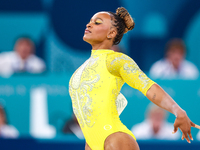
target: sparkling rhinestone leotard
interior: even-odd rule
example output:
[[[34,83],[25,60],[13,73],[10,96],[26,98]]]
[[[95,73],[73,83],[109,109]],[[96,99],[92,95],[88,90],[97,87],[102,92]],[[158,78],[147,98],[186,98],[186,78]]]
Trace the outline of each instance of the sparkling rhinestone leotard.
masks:
[[[104,150],[104,142],[107,137],[113,133],[118,132],[123,132],[128,134],[135,138],[131,131],[127,129],[127,128],[120,120],[119,115],[117,110],[117,106],[116,99],[120,92],[121,88],[125,82],[132,87],[139,90],[145,95],[146,95],[147,90],[155,83],[147,77],[139,68],[135,62],[129,57],[127,55],[109,50],[92,50],[91,57],[82,64],[75,72],[72,76],[69,83],[69,89],[70,95],[72,100],[73,110],[77,118],[84,135],[87,143],[92,150]]]

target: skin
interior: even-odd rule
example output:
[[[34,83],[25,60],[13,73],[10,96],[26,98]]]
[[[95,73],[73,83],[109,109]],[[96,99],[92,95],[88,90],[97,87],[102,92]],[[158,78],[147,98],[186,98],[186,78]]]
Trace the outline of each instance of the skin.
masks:
[[[24,39],[20,39],[20,40],[16,42],[15,49],[15,50],[21,58],[22,60],[26,60],[33,52],[34,47],[33,44],[28,41],[29,40]]]
[[[113,25],[112,24],[111,15],[107,12],[98,12],[92,17],[90,21],[86,26],[85,35],[84,33],[83,40],[85,41],[91,45],[93,50],[104,49],[110,49],[113,45],[113,41],[117,33],[117,31]],[[159,85],[155,84],[147,91],[146,97],[154,103],[162,108],[163,108],[176,115],[177,116],[174,125],[174,132],[175,132],[180,128],[183,133],[183,137],[181,138],[186,138],[187,141],[190,142],[189,137],[192,139],[191,130],[191,126],[195,126],[194,125],[190,120],[187,115],[185,111],[180,108],[175,102]],[[105,141],[104,146],[104,150],[120,150],[124,149],[129,150],[139,150],[139,147],[136,141],[129,135],[125,133],[119,132],[109,135]],[[91,150],[91,149],[86,142],[85,149],[87,150]]]
[[[0,110],[0,127],[5,124],[5,117],[3,113],[2,110]],[[1,108],[0,108],[1,109]]]
[[[159,132],[166,117],[166,115],[163,109],[162,109],[158,107],[156,110],[154,110],[150,111],[148,117],[152,124],[153,131],[155,135]]]
[[[91,45],[93,50],[104,49],[109,49],[112,47],[114,38],[116,36],[117,32],[116,30],[111,23],[111,18],[109,14],[110,13],[104,12],[99,12],[92,17],[90,21],[86,26],[86,30],[84,35],[82,39]]]
[[[180,108],[180,107],[164,90],[157,84],[155,84],[151,86],[151,87],[147,92],[146,97],[155,104],[164,109],[172,113],[176,116],[176,119],[174,123],[174,129],[173,133],[177,132],[177,131],[179,127],[182,132],[182,141],[184,138],[186,139],[188,143],[190,143],[190,139],[193,140],[191,133],[191,127],[194,127],[195,125],[189,118],[184,110]]]
[[[167,54],[167,58],[172,64],[174,68],[174,69],[178,71],[179,68],[181,64],[185,57],[185,55],[182,50],[175,47],[172,47],[172,48],[168,50]]]

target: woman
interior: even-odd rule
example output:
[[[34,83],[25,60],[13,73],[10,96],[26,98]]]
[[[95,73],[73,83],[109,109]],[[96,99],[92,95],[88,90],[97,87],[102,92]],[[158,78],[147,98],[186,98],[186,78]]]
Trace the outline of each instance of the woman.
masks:
[[[17,138],[19,136],[19,132],[18,131],[14,126],[10,125],[8,125],[6,115],[4,108],[0,105],[0,138]]]
[[[179,107],[175,102],[161,87],[151,80],[142,72],[134,61],[129,57],[121,53],[110,50],[113,45],[117,45],[123,37],[123,34],[134,28],[135,23],[125,8],[122,7],[117,9],[116,13],[108,12],[99,12],[94,15],[86,26],[86,28],[83,40],[89,43],[92,47],[92,52],[91,56],[83,65],[79,67],[70,79],[69,88],[71,99],[72,97],[73,110],[78,120],[86,140],[86,144],[85,149],[88,150],[138,150],[139,147],[132,132],[125,127],[120,121],[116,102],[117,98],[120,94],[120,90],[125,82],[130,85],[130,86],[139,90],[150,100],[157,105],[173,113],[176,117],[174,125],[174,133],[180,128],[183,133],[182,138],[190,142],[189,137],[192,139],[191,130],[191,126],[194,126],[186,114],[186,112]]]

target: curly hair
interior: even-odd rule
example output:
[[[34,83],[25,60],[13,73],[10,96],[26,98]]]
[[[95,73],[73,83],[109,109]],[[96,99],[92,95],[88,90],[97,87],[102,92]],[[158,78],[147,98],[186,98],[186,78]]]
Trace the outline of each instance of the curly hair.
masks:
[[[112,25],[117,28],[117,34],[113,42],[113,45],[115,45],[119,44],[125,32],[126,34],[128,31],[133,29],[135,25],[135,23],[131,16],[128,12],[124,7],[119,7],[118,9],[117,7],[116,13],[110,12],[109,12],[111,16]]]

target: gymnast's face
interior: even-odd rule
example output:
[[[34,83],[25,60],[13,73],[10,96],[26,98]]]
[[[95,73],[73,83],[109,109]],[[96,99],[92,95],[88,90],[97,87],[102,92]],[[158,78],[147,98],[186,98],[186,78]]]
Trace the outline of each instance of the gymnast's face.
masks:
[[[98,12],[91,18],[90,22],[86,25],[86,29],[83,38],[83,40],[87,42],[92,45],[98,44],[103,42],[104,41],[108,39],[110,31],[112,26],[111,21],[111,17],[109,13],[107,12]]]

